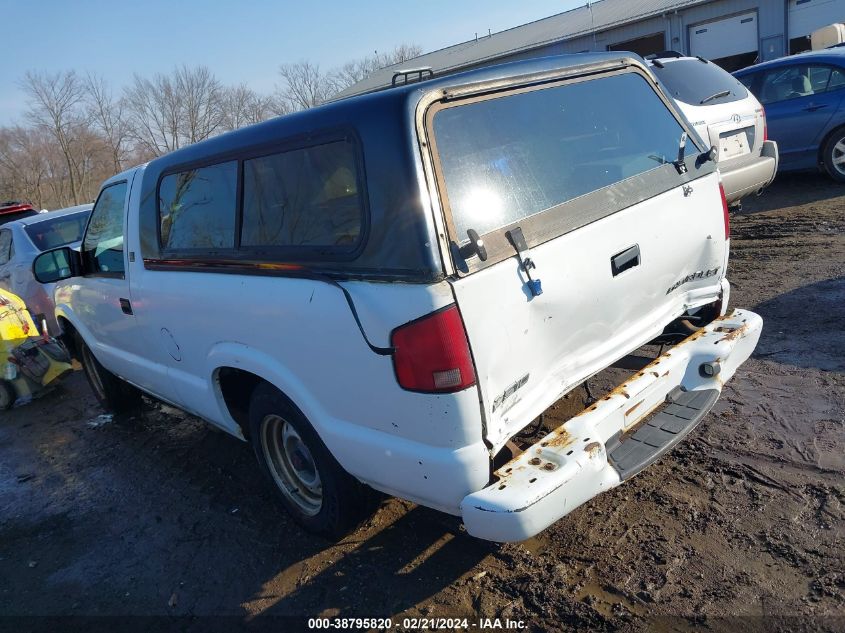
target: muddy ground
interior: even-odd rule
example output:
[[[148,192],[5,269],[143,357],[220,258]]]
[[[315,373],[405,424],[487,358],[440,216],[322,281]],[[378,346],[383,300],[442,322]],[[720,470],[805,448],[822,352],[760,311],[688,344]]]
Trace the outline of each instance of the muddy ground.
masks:
[[[202,630],[266,624],[275,631],[304,628],[304,616],[392,617],[399,625],[403,616],[469,616],[520,620],[531,630],[588,629],[845,630],[845,296],[845,188],[814,174],[784,177],[733,219],[732,261],[733,305],[755,309],[766,321],[757,353],[740,370],[713,411],[684,443],[632,481],[590,502],[531,541],[514,545],[488,544],[465,536],[458,520],[396,499],[385,499],[375,516],[338,545],[302,533],[283,513],[258,473],[250,447],[174,410],[157,406],[131,420],[106,420],[79,372],[41,400],[0,415],[0,615],[0,627],[9,630],[78,626],[80,630],[175,627]],[[63,621],[8,616],[78,616]]]

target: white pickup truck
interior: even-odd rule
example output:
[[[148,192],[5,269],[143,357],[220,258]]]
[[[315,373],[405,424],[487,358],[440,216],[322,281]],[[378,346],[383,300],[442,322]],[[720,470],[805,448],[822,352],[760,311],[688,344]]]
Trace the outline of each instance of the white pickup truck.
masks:
[[[266,122],[188,147],[113,177],[102,186],[79,252],[66,248],[42,253],[33,268],[41,282],[56,282],[56,313],[101,403],[117,411],[138,404],[142,392],[186,410],[253,444],[259,463],[293,516],[306,528],[331,537],[343,534],[361,518],[367,486],[462,517],[470,535],[498,541],[525,540],[599,493],[618,485],[664,454],[703,418],[727,381],[754,350],[763,322],[752,312],[728,309],[729,220],[713,151],[696,145],[685,121],[639,60],[611,53],[537,59],[403,85]],[[521,448],[511,441],[563,395],[618,361],[637,367],[627,380],[573,418]],[[652,342],[672,343],[663,354],[636,365],[633,351]]]

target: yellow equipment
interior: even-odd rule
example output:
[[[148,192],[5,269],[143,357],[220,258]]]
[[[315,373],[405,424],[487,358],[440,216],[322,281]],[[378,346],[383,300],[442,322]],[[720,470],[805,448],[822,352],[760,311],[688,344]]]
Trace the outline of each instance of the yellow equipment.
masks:
[[[58,378],[71,370],[70,358],[65,348],[55,339],[40,335],[25,304],[17,295],[0,289],[0,355],[0,409],[8,409],[19,399],[25,399],[36,394]]]

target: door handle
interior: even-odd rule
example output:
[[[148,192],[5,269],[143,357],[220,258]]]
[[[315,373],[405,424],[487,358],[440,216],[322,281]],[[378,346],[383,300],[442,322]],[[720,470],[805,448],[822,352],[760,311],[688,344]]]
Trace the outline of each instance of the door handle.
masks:
[[[640,250],[638,245],[634,245],[623,251],[611,257],[611,265],[612,273],[614,277],[629,269],[639,265],[640,261]]]
[[[804,107],[804,111],[810,112],[814,112],[820,109],[822,109],[828,107],[827,104],[820,104],[818,105],[811,105],[805,108]]]
[[[130,301],[124,298],[120,298],[119,301],[120,306],[123,313],[128,315],[132,315],[133,313]]]

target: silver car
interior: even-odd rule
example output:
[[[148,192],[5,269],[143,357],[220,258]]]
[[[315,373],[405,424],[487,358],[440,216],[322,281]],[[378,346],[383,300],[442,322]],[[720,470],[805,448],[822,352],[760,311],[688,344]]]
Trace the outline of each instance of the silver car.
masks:
[[[686,57],[672,50],[647,57],[650,69],[671,96],[708,147],[715,147],[718,165],[727,201],[731,206],[738,205],[743,197],[763,191],[773,181],[778,169],[779,155],[776,143],[767,139],[767,128],[764,108],[756,98],[734,77],[717,65],[699,57]]]
[[[57,336],[61,333],[54,316],[53,289],[54,284],[39,284],[32,275],[32,263],[35,257],[43,251],[62,246],[78,246],[93,205],[86,204],[36,215],[3,224],[0,228],[0,287],[17,295],[25,302],[39,328],[45,323],[49,334]]]

